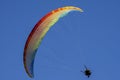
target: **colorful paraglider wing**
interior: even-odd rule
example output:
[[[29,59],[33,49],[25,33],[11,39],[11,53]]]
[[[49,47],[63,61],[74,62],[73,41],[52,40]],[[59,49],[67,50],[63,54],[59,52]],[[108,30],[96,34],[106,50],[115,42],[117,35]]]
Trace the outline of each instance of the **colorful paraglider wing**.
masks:
[[[57,9],[52,11],[43,17],[35,26],[28,37],[28,38],[25,45],[24,50],[24,57],[23,55],[24,62],[24,66],[27,73],[31,78],[34,77],[33,69],[34,59],[38,48],[43,38],[47,32],[50,28],[51,27],[56,23],[59,19],[67,14],[72,11],[78,11],[83,12],[82,9],[81,9],[77,7],[72,6],[69,6],[60,8]]]

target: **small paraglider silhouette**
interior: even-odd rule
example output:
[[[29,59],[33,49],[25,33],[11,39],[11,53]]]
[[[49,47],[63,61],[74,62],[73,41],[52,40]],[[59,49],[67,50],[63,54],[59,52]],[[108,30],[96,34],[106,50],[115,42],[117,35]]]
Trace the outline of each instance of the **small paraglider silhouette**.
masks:
[[[89,69],[84,65],[85,69],[84,71],[80,71],[82,72],[89,78],[91,74],[91,70]]]

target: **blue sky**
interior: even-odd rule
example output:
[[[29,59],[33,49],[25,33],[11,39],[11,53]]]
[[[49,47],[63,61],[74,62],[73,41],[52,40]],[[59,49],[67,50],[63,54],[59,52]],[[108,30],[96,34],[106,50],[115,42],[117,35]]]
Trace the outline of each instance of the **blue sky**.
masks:
[[[70,5],[82,8],[84,11],[84,13],[72,12],[63,18],[58,21],[49,31],[43,40],[41,45],[38,50],[35,61],[34,68],[34,72],[35,78],[32,80],[88,80],[86,79],[93,80],[118,80],[120,79],[119,75],[120,69],[119,70],[120,64],[119,65],[120,57],[120,36],[119,38],[120,32],[120,9],[119,0],[49,0],[45,1],[37,0],[1,0],[0,3],[0,49],[1,53],[0,60],[0,80],[30,80],[25,71],[23,65],[23,53],[24,45],[29,34],[32,29],[38,20],[42,18],[46,14],[52,10],[61,7]],[[88,78],[82,73],[79,71],[84,70],[84,64],[93,72],[90,78]]]

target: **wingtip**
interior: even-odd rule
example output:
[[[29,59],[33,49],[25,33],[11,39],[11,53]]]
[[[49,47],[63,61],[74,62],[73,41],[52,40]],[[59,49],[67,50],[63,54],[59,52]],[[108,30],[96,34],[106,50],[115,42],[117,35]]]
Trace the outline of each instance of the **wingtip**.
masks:
[[[28,74],[28,75],[30,78],[34,78],[34,75],[32,74]]]

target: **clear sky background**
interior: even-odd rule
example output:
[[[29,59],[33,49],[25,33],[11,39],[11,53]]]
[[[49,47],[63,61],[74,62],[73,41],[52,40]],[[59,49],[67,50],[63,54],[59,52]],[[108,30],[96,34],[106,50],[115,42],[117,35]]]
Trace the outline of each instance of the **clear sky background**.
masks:
[[[29,34],[36,23],[46,14],[52,10],[61,7],[70,5],[82,8],[84,11],[84,13],[72,12],[63,18],[60,19],[49,31],[43,40],[40,46],[36,55],[34,66],[34,74],[35,76],[33,80],[120,80],[120,36],[120,1],[118,0],[0,0],[0,80],[31,80],[26,73],[24,69],[23,62],[23,53],[24,45]],[[91,78],[88,78],[80,71],[85,69],[84,66],[85,64],[92,72]]]

